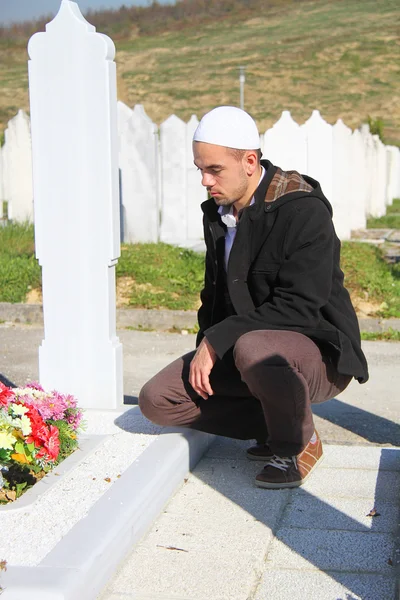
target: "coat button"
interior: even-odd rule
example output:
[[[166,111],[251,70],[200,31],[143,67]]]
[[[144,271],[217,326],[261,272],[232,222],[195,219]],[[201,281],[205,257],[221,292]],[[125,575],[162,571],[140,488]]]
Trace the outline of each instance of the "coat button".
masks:
[[[266,205],[266,209],[268,212],[271,208],[271,207],[269,204],[267,207]]]

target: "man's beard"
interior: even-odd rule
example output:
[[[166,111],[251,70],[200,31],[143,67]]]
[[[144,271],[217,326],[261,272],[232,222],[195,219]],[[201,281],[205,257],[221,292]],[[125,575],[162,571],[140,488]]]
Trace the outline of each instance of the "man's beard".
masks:
[[[223,196],[217,197],[213,197],[215,203],[219,206],[230,206],[234,204],[238,201],[242,199],[245,195],[248,189],[248,181],[244,171],[242,169],[240,183],[235,191],[234,190],[233,197],[228,198]],[[212,197],[212,192],[209,191],[209,192]]]

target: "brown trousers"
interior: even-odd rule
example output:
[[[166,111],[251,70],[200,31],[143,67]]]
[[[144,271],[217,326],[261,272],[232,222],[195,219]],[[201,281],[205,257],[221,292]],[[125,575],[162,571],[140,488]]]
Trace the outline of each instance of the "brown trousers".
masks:
[[[255,439],[261,443],[267,442],[273,452],[284,457],[297,454],[306,446],[314,431],[311,403],[319,403],[334,397],[345,389],[352,378],[338,373],[331,359],[323,355],[317,345],[304,335],[289,331],[260,330],[248,333],[239,338],[231,353],[216,362],[209,377],[214,394],[205,400],[198,396],[189,383],[189,367],[195,351],[188,353],[167,366],[144,385],[139,396],[139,405],[144,415],[153,422],[163,426],[183,426],[219,435],[240,439]]]

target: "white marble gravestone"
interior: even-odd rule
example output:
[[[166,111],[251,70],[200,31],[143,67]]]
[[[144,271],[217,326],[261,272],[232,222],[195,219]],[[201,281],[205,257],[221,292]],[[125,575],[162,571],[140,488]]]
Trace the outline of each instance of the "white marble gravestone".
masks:
[[[19,110],[16,116],[9,121],[5,133],[5,140],[2,152],[2,161],[3,167],[2,171],[3,181],[2,200],[8,201],[8,218],[16,222],[33,222],[33,202],[32,179],[32,159],[30,125],[29,118],[24,111]]]
[[[311,117],[300,127],[305,134],[307,141],[307,174],[319,181],[323,192],[329,201],[332,202],[332,191],[333,185],[332,181],[333,173],[333,149],[332,126],[325,121],[321,116],[318,110],[313,110]]]
[[[186,124],[176,116],[172,115],[160,125],[161,169],[162,175],[161,186],[162,194],[160,240],[167,243],[176,244],[185,243],[187,238],[186,173],[187,150],[186,131]]]
[[[334,220],[336,232],[339,238],[343,240],[350,239],[351,235],[351,230],[357,228],[354,224],[356,220],[353,215],[356,207],[356,200],[357,196],[353,194],[352,185],[352,151],[353,149],[351,129],[345,125],[340,118],[332,128],[332,140],[333,144],[332,155],[333,178],[332,183],[332,196],[330,199],[334,213]]]
[[[284,110],[280,118],[271,129],[267,130],[261,140],[261,147],[263,154],[263,158],[269,160],[275,165],[285,170],[295,170],[301,173],[307,173],[307,158],[306,137],[300,126],[295,122],[291,116],[289,111]]]
[[[201,175],[193,161],[193,153],[192,144],[193,136],[199,122],[196,116],[193,114],[186,126],[186,153],[187,163],[186,167],[187,187],[186,195],[187,205],[187,243],[190,245],[196,245],[200,240],[204,238],[203,225],[203,214],[200,207],[202,202],[206,200],[208,195],[206,189],[201,183]]]
[[[368,194],[367,184],[368,186],[368,178],[366,156],[364,144],[360,130],[356,130],[352,133],[351,140],[352,145],[351,154],[351,161],[350,166],[351,170],[350,185],[351,202],[354,207],[352,211],[352,229],[365,229],[366,225]]]
[[[128,107],[122,108],[122,103],[118,103],[119,107],[120,123],[119,131],[120,147],[119,161],[121,173],[121,187],[123,214],[124,242],[128,243],[147,242],[157,242],[159,226],[158,222],[159,212],[157,188],[158,170],[158,145],[157,127],[146,114],[142,105],[136,105],[128,117]]]
[[[88,408],[113,408],[122,402],[122,347],[116,335],[115,268],[120,249],[119,244],[118,156],[115,49],[110,38],[95,32],[95,28],[85,20],[75,2],[63,0],[58,14],[46,27],[46,32],[34,34],[29,43],[29,75],[33,160],[34,206],[36,251],[42,270],[45,338],[39,351],[40,382],[46,388],[75,394],[80,406]]]
[[[387,166],[387,204],[390,205],[392,204],[394,199],[400,197],[400,148],[393,146],[386,146],[388,168]]]

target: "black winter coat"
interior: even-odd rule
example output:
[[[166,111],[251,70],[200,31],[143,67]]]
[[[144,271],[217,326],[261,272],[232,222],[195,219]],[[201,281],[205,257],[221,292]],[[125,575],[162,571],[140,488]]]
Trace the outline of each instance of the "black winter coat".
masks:
[[[354,376],[361,384],[368,379],[367,363],[361,348],[358,321],[348,293],[343,284],[344,276],[340,268],[340,243],[333,226],[331,205],[325,197],[318,182],[307,176],[301,176],[314,190],[310,192],[299,191],[286,194],[272,202],[264,202],[268,187],[277,169],[268,161],[262,161],[266,173],[255,193],[255,203],[241,211],[234,243],[230,255],[226,280],[231,301],[236,314],[225,318],[222,273],[226,227],[221,221],[213,198],[202,203],[205,242],[207,247],[205,281],[201,296],[202,304],[198,312],[199,330],[197,344],[205,335],[220,359],[233,347],[240,336],[253,330],[289,330],[299,332],[309,337],[332,356],[336,363],[339,373]]]

